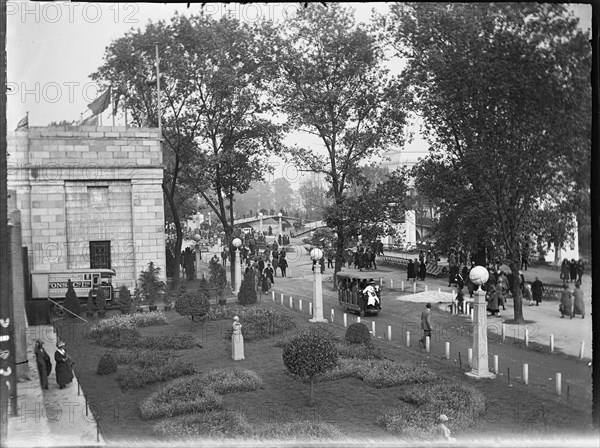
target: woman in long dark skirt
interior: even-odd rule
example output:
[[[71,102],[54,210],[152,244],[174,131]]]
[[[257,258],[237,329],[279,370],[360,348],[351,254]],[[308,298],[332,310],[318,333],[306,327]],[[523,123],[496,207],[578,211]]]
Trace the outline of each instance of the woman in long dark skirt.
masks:
[[[267,273],[265,271],[262,276],[262,284],[261,282],[262,289],[262,293],[267,294],[269,290],[271,285],[269,277]]]
[[[64,349],[65,343],[60,340],[57,344],[57,349],[55,353],[56,369],[56,379],[60,389],[65,388],[67,384],[71,383],[73,379],[72,363]]]
[[[419,267],[419,278],[423,281],[425,280],[426,276],[426,264],[422,260],[420,264]]]
[[[575,259],[572,259],[569,266],[570,275],[570,279],[572,282],[576,282],[577,278],[577,261],[576,263]]]

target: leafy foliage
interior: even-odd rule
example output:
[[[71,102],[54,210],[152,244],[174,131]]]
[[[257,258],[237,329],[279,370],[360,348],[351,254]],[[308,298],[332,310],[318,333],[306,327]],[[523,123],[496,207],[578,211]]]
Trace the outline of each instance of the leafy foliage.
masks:
[[[115,359],[112,354],[106,352],[100,359],[98,363],[97,370],[98,375],[105,375],[116,372],[118,367],[117,363]]]
[[[118,289],[119,296],[118,303],[120,308],[123,313],[129,313],[133,310],[134,302],[128,287],[123,285]]]
[[[425,131],[432,142],[430,157],[415,171],[417,188],[440,208],[440,225],[445,230],[457,229],[451,234],[458,243],[468,245],[469,238],[479,242],[487,234],[491,244],[502,248],[516,281],[520,264],[521,246],[531,234],[544,235],[544,227],[554,227],[554,220],[542,222],[540,210],[556,208],[565,213],[589,190],[590,133],[589,104],[590,48],[586,34],[578,27],[578,20],[568,14],[565,5],[529,3],[487,4],[410,4],[392,4],[390,16],[381,19],[387,40],[408,63],[403,75],[398,80],[398,89],[407,92],[407,100],[413,110],[423,117]],[[521,293],[515,280],[515,321],[523,322]]]
[[[238,302],[242,305],[249,305],[257,302],[257,297],[255,285],[254,272],[250,271],[250,272],[245,273],[240,287],[240,291],[238,295]]]
[[[167,363],[159,365],[145,366],[139,366],[133,365],[119,372],[117,379],[120,388],[124,390],[141,388],[148,384],[159,382],[195,373],[194,364],[188,361],[170,359]]]
[[[226,272],[224,268],[220,262],[212,258],[209,263],[209,283],[212,288],[214,288],[219,298],[223,298],[224,291],[227,285],[227,281]]]
[[[160,295],[164,293],[167,285],[159,279],[161,268],[157,266],[151,261],[148,265],[146,269],[142,271],[138,279],[139,287],[142,295],[149,305],[154,305],[160,296]]]
[[[191,316],[192,320],[197,319],[201,319],[205,317],[210,309],[210,305],[207,299],[204,295],[201,295],[197,292],[187,291],[179,295],[175,302],[175,311],[182,316]]]
[[[73,287],[72,281],[68,278],[67,286],[67,290],[64,303],[64,307],[72,313],[66,313],[69,317],[76,318],[73,314],[80,315],[81,311],[80,306],[79,299]]]
[[[332,338],[323,337],[323,330],[318,327],[309,327],[309,329],[302,332],[288,342],[285,346],[283,352],[283,361],[286,368],[290,373],[299,377],[310,381],[310,397],[311,403],[313,398],[313,381],[314,377],[334,368],[337,364],[338,360],[338,354]]]
[[[345,335],[345,339],[347,343],[352,344],[365,344],[370,342],[371,336],[367,326],[363,323],[356,322],[351,324],[347,329]]]

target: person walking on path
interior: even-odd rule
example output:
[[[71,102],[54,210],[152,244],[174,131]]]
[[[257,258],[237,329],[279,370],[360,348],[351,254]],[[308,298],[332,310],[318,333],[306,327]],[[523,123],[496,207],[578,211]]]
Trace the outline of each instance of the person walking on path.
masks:
[[[532,288],[530,284],[526,284],[524,289],[523,300],[527,300],[529,304],[529,306],[533,306],[534,303],[532,291]]]
[[[264,270],[270,282],[270,284],[274,284],[274,270],[269,261],[267,264],[267,265]]]
[[[426,277],[426,265],[424,261],[421,261],[420,265],[419,266],[419,278],[423,281],[425,281]]]
[[[409,259],[409,261],[407,267],[407,281],[411,279],[412,278],[414,282],[416,280],[415,265],[412,259]]]
[[[223,267],[226,267],[227,263],[228,254],[227,249],[224,249],[221,254],[222,263]]]
[[[574,283],[576,282],[577,278],[577,261],[576,263],[575,259],[572,259],[569,265],[570,277],[570,281]]]
[[[287,261],[285,258],[285,256],[280,256],[279,261],[279,267],[281,270],[282,277],[286,277],[286,272],[288,265]]]
[[[583,290],[580,288],[581,284],[577,282],[574,289],[573,294],[574,300],[573,315],[581,315],[583,320],[585,316],[585,307],[583,294]]]
[[[423,336],[421,340],[420,339],[420,343],[424,348],[426,345],[426,338],[429,337],[431,343],[431,329],[432,331],[431,322],[431,303],[426,303],[426,309],[422,311],[421,318],[421,325],[423,332]]]
[[[573,316],[572,311],[573,306],[572,299],[572,294],[570,290],[569,292],[568,286],[565,282],[563,285],[563,289],[561,292],[561,297],[560,302],[559,309],[561,313],[561,318],[564,318],[566,314],[572,319]]]
[[[581,283],[582,281],[582,277],[584,273],[585,269],[585,267],[584,263],[582,259],[579,259],[577,265],[577,282]]]
[[[66,353],[65,348],[64,350],[65,343],[60,340],[57,344],[57,349],[55,353],[56,371],[56,379],[60,389],[64,389],[67,384],[71,383],[73,379],[72,362]]]
[[[496,317],[500,317],[499,310],[499,305],[498,294],[494,285],[490,285],[488,290],[487,295],[486,301],[488,302],[487,309],[491,314],[492,316]]]
[[[539,303],[542,302],[542,298],[544,289],[544,285],[543,284],[539,279],[538,277],[535,277],[535,281],[532,284],[532,293],[533,299],[536,303],[536,306],[539,306]]]
[[[49,355],[46,351],[43,346],[43,342],[39,339],[35,341],[35,346],[34,353],[36,358],[36,362],[40,380],[40,384],[43,389],[49,389],[48,384],[48,377],[51,372],[52,366],[51,359]]]
[[[561,270],[560,277],[563,281],[563,283],[567,283],[569,280],[570,271],[569,268],[569,263],[567,259],[564,259],[561,265]]]
[[[242,325],[239,321],[239,316],[234,316],[232,339],[232,359],[237,361],[238,360],[245,360],[244,351],[244,341],[243,336],[241,330]]]

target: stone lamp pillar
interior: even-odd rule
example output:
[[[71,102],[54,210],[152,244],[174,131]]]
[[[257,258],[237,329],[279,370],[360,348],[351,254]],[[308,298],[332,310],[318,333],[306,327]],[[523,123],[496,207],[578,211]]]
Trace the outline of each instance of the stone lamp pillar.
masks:
[[[279,235],[282,235],[282,213],[280,213],[282,212],[278,213],[279,223]]]
[[[322,285],[322,279],[321,268],[319,261],[323,256],[323,251],[318,248],[311,249],[310,255],[311,259],[316,262],[314,265],[314,272],[313,274],[314,278],[313,301],[313,318],[309,319],[309,322],[328,322],[323,316],[323,308]]]
[[[261,211],[258,215],[260,220],[259,230],[261,233],[262,234],[264,230],[263,227],[263,214]]]
[[[481,285],[487,282],[489,275],[488,270],[482,266],[476,266],[470,270],[469,278],[472,282],[480,287],[475,291],[474,312],[473,319],[474,323],[473,332],[473,361],[472,370],[466,373],[468,376],[479,379],[492,379],[496,376],[489,371],[488,356],[487,331],[487,308],[485,298],[485,291],[482,290]]]

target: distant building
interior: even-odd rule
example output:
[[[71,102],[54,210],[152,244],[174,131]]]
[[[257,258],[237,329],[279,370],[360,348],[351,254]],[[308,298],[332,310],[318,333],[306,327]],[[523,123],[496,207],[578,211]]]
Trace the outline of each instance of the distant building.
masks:
[[[27,248],[30,272],[43,271],[61,271],[86,268],[110,268],[116,270],[113,286],[127,285],[132,288],[141,271],[152,261],[160,268],[165,280],[165,241],[162,181],[163,177],[162,154],[157,129],[116,127],[69,126],[65,127],[34,127],[8,134],[8,188],[16,191],[16,204],[21,213],[22,246]]]

